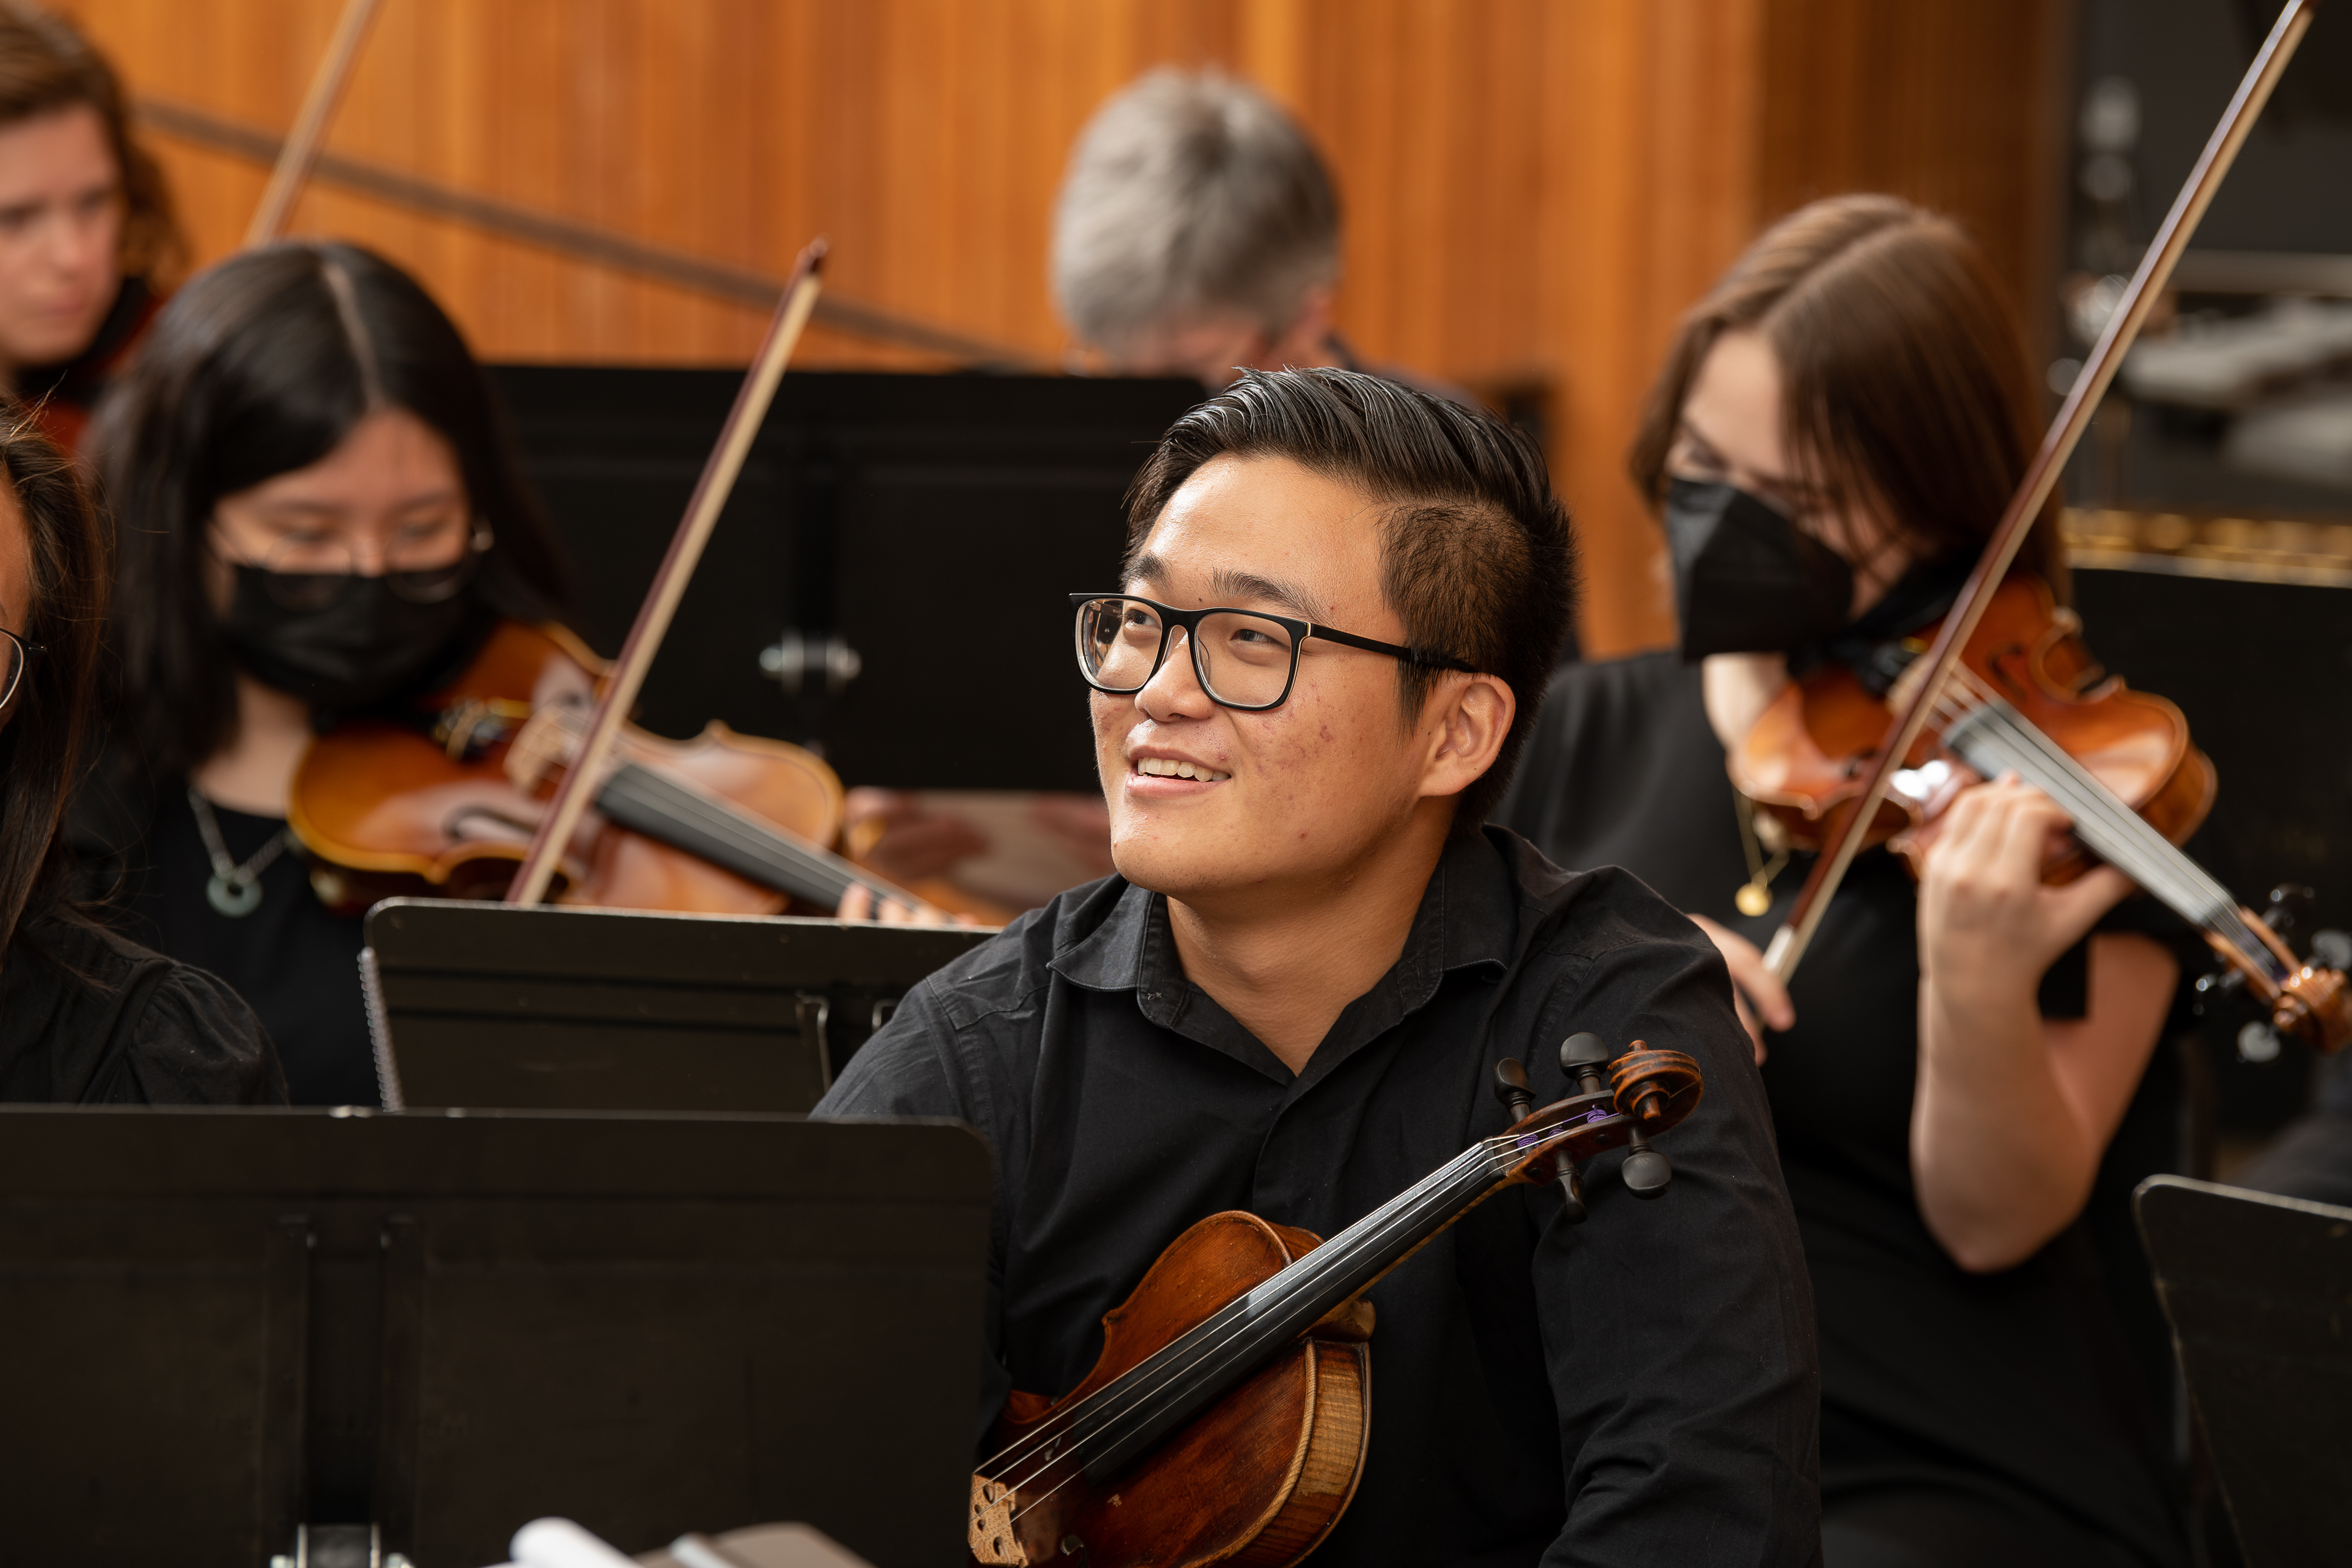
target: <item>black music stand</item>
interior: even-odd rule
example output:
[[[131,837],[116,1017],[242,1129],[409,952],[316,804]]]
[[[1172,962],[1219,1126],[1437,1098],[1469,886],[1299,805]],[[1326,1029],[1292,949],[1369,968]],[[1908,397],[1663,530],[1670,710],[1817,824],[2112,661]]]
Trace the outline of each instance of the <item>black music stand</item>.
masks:
[[[5,1420],[0,1422],[0,1528],[12,1563],[256,1568],[293,1549],[298,1526],[377,1525],[383,1548],[429,1568],[499,1563],[517,1526],[542,1514],[568,1515],[626,1552],[779,1518],[806,1521],[881,1568],[960,1563],[978,1404],[991,1177],[988,1150],[960,1124],[806,1123],[792,1118],[60,1108],[0,1107],[0,1321],[8,1330]]]
[[[2143,1181],[2134,1195],[2137,1217],[2183,1369],[2248,1568],[2342,1561],[2352,1537],[2352,1493],[2341,1473],[2344,1456],[2352,1453],[2352,1209],[2164,1176]]]
[[[368,913],[362,969],[387,1106],[488,1106],[537,1109],[806,1112],[912,985],[991,935],[969,928],[898,926],[787,917],[721,917],[548,907],[525,910],[478,902],[390,899]]]
[[[924,789],[1098,789],[1066,592],[1115,585],[1125,542],[1124,491],[1166,427],[1206,395],[1197,381],[1023,375],[793,371],[785,377],[644,691],[639,720],[658,733],[687,737],[716,716],[741,731],[812,744],[851,782]],[[617,650],[741,381],[736,370],[508,364],[492,368],[532,479],[581,573],[581,632],[608,655]],[[967,719],[983,704],[986,722],[908,723],[910,716],[948,712]]]

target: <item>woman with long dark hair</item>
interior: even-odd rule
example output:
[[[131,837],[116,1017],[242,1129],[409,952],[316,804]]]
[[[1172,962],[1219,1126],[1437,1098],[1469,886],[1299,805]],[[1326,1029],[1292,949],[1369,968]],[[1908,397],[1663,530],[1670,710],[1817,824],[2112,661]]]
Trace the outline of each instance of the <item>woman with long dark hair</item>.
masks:
[[[2125,1207],[2131,1183],[2168,1158],[2173,1083],[2156,1048],[2175,994],[2182,928],[2107,868],[2061,889],[2041,883],[2042,849],[2066,819],[2040,791],[2006,780],[1969,789],[1950,810],[1918,883],[1884,849],[1857,857],[1787,990],[1764,968],[1756,945],[1784,917],[1811,859],[1779,843],[1727,780],[1726,755],[1791,678],[1834,660],[1882,691],[1916,638],[1945,613],[2020,480],[2040,432],[2042,402],[2015,319],[1978,249],[1954,224],[1886,196],[1816,202],[1762,235],[1686,318],[1654,392],[1631,465],[1672,537],[1681,649],[1564,669],[1555,680],[1512,795],[1496,815],[1565,866],[1625,865],[1698,920],[1721,949],[1751,1027],[1814,1287],[1822,1356],[1823,1543],[1829,1566],[2182,1563],[2187,1553],[2164,1447],[2170,1361]],[[2067,584],[2053,499],[2018,559],[2063,602]]]
[[[86,852],[104,860],[137,936],[225,977],[257,1009],[279,1046],[295,1103],[375,1103],[380,1097],[357,973],[361,923],[322,904],[286,820],[292,775],[313,735],[346,716],[435,688],[465,666],[498,622],[551,620],[566,593],[554,539],[522,482],[494,392],[455,326],[415,280],[383,260],[350,245],[296,243],[236,256],[193,279],[161,313],[135,364],[103,403],[92,443],[122,552],[112,634],[119,668],[109,767],[80,829]]]
[[[83,748],[96,697],[110,572],[107,537],[66,456],[42,434],[23,407],[0,401],[0,1101],[79,1103],[282,1103],[287,1092],[275,1057],[250,1009],[214,977],[135,946],[93,923],[76,906],[60,830],[69,797],[84,770]]]

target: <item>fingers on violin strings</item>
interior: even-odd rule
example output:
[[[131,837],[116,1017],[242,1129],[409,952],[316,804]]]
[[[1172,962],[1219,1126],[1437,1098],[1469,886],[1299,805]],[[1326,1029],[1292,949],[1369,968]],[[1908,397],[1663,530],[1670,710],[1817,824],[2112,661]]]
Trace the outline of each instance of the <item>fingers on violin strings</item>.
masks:
[[[872,892],[861,883],[853,883],[844,893],[835,912],[836,918],[847,921],[866,921],[873,918],[876,900]]]

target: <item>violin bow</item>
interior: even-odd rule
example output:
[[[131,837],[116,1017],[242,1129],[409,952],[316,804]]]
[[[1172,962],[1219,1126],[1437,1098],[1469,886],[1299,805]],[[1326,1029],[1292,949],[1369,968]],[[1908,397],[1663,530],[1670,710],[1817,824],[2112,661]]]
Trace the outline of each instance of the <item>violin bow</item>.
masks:
[[[1926,654],[1925,680],[1905,681],[1913,695],[1880,745],[1864,789],[1842,826],[1833,852],[1817,860],[1787,918],[1771,940],[1763,962],[1783,982],[1792,977],[1832,896],[1862,845],[1896,769],[1923,734],[1942,688],[2137,337],[2172,275],[2175,266],[2311,24],[2313,0],[2288,0],[2244,76],[2058,413],[1992,536]]]
[[[504,902],[528,908],[542,902],[561,856],[595,793],[594,780],[629,713],[771,405],[777,385],[816,304],[826,243],[814,239],[800,253],[773,311],[764,340],[745,376],[679,524],[595,706],[584,738],[562,777]]]
[[[313,74],[296,123],[282,147],[246,235],[243,248],[251,250],[280,238],[297,200],[311,173],[380,0],[346,0],[325,55]]]

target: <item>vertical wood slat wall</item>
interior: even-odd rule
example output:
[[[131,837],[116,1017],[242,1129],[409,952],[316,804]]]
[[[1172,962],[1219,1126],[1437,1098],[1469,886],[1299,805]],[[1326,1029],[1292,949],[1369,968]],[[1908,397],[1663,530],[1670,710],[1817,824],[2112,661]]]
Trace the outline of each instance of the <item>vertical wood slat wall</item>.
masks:
[[[1219,65],[1261,83],[1301,116],[1336,168],[1348,221],[1341,323],[1360,352],[1477,386],[1542,383],[1555,475],[1583,530],[1588,648],[1612,653],[1669,641],[1673,623],[1654,530],[1621,469],[1641,395],[1676,318],[1763,223],[1817,193],[1887,189],[1952,210],[1982,236],[2033,320],[2043,315],[2063,135],[2052,112],[2065,61],[2066,0],[385,0],[329,144],[335,152],[738,265],[780,271],[812,233],[832,237],[831,284],[841,295],[1057,359],[1067,350],[1044,280],[1051,204],[1071,139],[1101,99],[1153,64]],[[758,313],[320,188],[297,209],[293,232],[355,238],[417,272],[489,359],[733,363],[756,342]],[[332,28],[340,0],[69,0],[63,4],[118,61],[132,91],[282,132]],[[257,166],[157,136],[201,262],[233,249],[263,185]],[[923,366],[922,356],[817,332],[803,353],[812,364]]]

